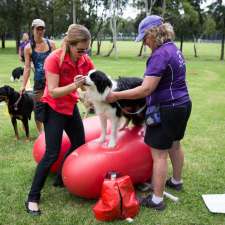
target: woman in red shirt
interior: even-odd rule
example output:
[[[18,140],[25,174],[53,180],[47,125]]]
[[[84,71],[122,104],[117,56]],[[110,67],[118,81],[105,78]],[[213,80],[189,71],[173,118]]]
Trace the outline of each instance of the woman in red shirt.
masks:
[[[91,38],[90,33],[86,27],[77,24],[73,24],[68,27],[67,35],[64,40],[61,48],[54,51],[46,58],[44,66],[46,79],[46,84],[43,97],[42,98],[42,102],[46,103],[45,112],[43,119],[46,143],[46,151],[43,158],[37,167],[36,171],[26,205],[27,212],[33,215],[40,215],[40,210],[38,205],[40,198],[40,193],[46,179],[51,166],[57,159],[59,154],[62,140],[63,130],[67,133],[71,143],[71,147],[67,152],[63,161],[75,149],[85,142],[84,128],[77,105],[78,97],[76,90],[83,84],[84,76],[94,67],[93,63],[86,53],[88,50]],[[54,186],[63,186],[60,167],[58,171]]]

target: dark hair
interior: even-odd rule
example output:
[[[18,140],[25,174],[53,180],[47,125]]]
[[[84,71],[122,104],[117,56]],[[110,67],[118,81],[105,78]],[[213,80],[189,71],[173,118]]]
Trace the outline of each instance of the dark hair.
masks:
[[[35,49],[36,45],[36,43],[34,39],[34,35],[32,34],[31,38],[30,43],[32,49]]]

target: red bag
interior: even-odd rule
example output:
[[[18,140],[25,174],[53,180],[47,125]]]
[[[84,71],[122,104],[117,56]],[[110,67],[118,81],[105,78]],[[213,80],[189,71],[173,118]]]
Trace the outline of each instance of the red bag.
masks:
[[[117,219],[124,219],[130,217],[134,217],[138,214],[140,206],[136,198],[134,189],[131,180],[129,176],[124,176],[114,180],[106,179],[104,180],[101,193],[101,196],[99,200],[93,208],[93,211],[95,215],[96,219],[103,221],[109,221]]]

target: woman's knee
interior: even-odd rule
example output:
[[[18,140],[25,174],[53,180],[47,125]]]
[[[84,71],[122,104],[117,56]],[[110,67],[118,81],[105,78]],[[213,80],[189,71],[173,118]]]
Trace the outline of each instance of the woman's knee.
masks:
[[[151,147],[152,152],[153,160],[167,160],[168,154],[168,150],[163,150],[152,148]]]
[[[58,154],[56,153],[52,154],[45,154],[43,158],[42,162],[46,164],[51,165],[56,161],[57,161],[58,157]]]
[[[170,150],[171,151],[176,151],[181,150],[181,146],[180,141],[174,141]]]

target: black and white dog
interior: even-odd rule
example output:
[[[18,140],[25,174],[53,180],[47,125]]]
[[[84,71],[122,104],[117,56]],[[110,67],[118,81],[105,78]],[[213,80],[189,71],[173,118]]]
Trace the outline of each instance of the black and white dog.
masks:
[[[13,69],[10,80],[13,82],[20,79],[21,76],[23,75],[24,69],[23,67],[15,67],[17,68]]]
[[[23,124],[26,134],[27,139],[29,139],[29,129],[28,118],[30,121],[31,117],[31,114],[33,110],[34,106],[34,104],[32,96],[27,93],[25,93],[21,95],[11,87],[7,85],[0,87],[0,102],[5,101],[8,107],[8,111],[10,115],[16,138],[17,139],[19,139],[19,137],[17,125],[17,119],[21,120]]]
[[[104,73],[100,71],[96,70],[91,70],[88,75],[85,79],[85,86],[89,100],[93,103],[95,110],[96,114],[99,116],[102,130],[101,137],[97,140],[100,142],[104,142],[106,137],[107,127],[107,119],[111,120],[111,133],[109,142],[108,147],[116,147],[116,142],[117,132],[120,124],[120,120],[123,116],[127,119],[127,123],[122,127],[124,128],[131,120],[134,125],[140,126],[143,124],[145,115],[146,107],[146,102],[145,98],[138,99],[134,100],[120,100],[116,102],[112,103],[107,103],[105,100],[110,91],[121,91],[131,89],[141,85],[143,80],[144,79],[133,77],[121,77],[117,80],[112,80]]]

